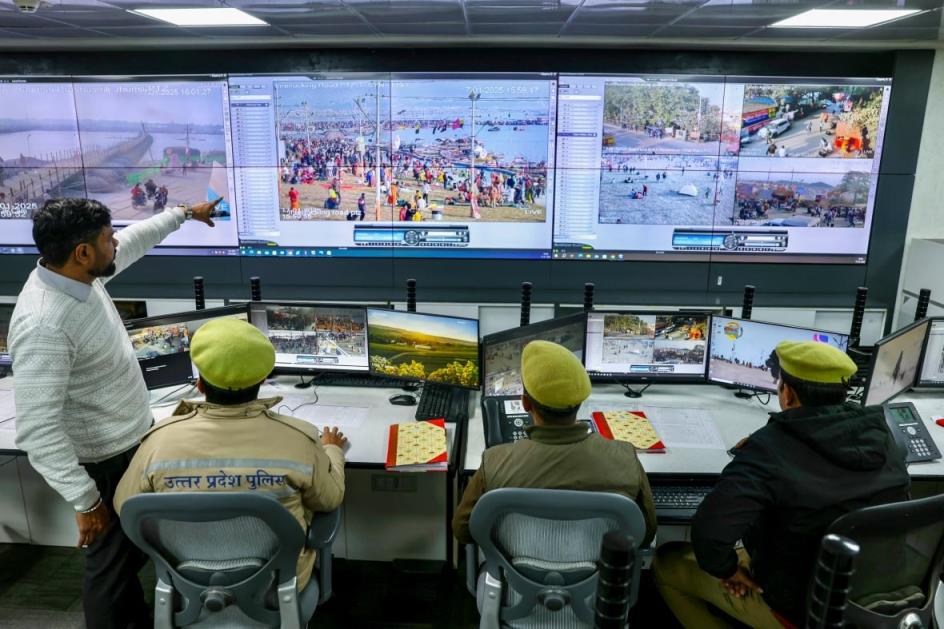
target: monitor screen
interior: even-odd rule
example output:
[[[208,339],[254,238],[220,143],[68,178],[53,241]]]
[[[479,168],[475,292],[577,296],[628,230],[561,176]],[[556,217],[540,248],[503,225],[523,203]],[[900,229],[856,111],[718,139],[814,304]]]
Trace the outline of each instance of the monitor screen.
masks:
[[[918,385],[926,387],[944,386],[944,319],[931,319],[927,340],[924,349],[920,375]]]
[[[224,196],[214,230],[196,222],[184,224],[151,253],[197,255],[238,254],[234,210],[230,204],[233,195],[227,83],[219,77],[75,77],[65,78],[13,77],[0,79],[0,98],[5,105],[0,121],[0,219],[4,219],[0,245],[33,245],[30,219],[46,200],[57,197],[91,197],[110,208],[115,228],[125,227],[179,203],[196,203]]]
[[[827,263],[865,263],[892,79],[817,79],[721,76],[636,75],[632,76],[560,75],[559,80],[559,109],[554,246],[554,258],[586,260],[664,259]]]
[[[711,382],[735,385],[747,389],[775,392],[777,388],[777,381],[771,373],[770,362],[776,345],[782,341],[815,341],[829,344],[843,351],[848,350],[848,335],[815,329],[716,316],[711,316],[710,355],[708,366],[708,378]]]
[[[389,310],[367,309],[368,337],[368,352],[371,373],[384,376],[439,383],[470,389],[479,389],[480,385],[478,320],[472,319]]]
[[[10,351],[8,345],[8,337],[10,324],[14,307],[14,304],[0,304],[0,366],[9,366],[11,363]]]
[[[927,318],[912,324],[877,342],[874,350],[869,378],[863,396],[863,404],[867,406],[881,404],[888,401],[917,383],[922,348],[925,343],[930,323]]]
[[[552,184],[557,95],[555,75],[349,74],[339,75],[229,76],[231,115],[233,119],[241,249],[243,255],[312,255],[363,256],[548,258],[551,240]]]
[[[147,317],[147,308],[146,301],[142,300],[129,300],[115,299],[113,302],[122,320],[125,321]]]
[[[592,378],[609,378],[624,381],[649,381],[668,380],[704,381],[707,352],[709,315],[705,313],[607,312],[594,311],[588,314],[586,336],[586,368]]]
[[[542,340],[557,343],[568,349],[582,362],[584,357],[584,341],[586,321],[586,315],[582,313],[545,321],[488,335],[482,339],[484,396],[517,396],[523,393],[521,374],[521,353],[525,346],[533,340]]]
[[[214,319],[228,317],[248,321],[246,305],[192,311],[132,321],[126,325],[133,348],[137,357],[148,389],[154,389],[196,381],[199,374],[196,368],[191,362],[189,354],[190,343],[193,336],[204,323]]]
[[[292,373],[323,371],[368,371],[366,324],[366,312],[364,307],[320,304],[249,302],[250,322],[268,336],[276,350],[275,372]]]

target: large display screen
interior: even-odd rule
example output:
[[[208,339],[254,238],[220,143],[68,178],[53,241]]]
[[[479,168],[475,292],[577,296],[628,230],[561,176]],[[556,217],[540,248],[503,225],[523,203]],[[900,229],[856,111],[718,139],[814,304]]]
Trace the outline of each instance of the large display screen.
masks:
[[[399,255],[418,257],[548,257],[551,237],[552,185],[556,115],[556,82],[550,75],[530,75],[230,76],[242,252],[247,255],[306,255],[314,247],[323,255],[348,256]]]
[[[14,307],[14,304],[0,304],[0,366],[7,366],[11,364],[10,350],[8,344],[8,337],[10,324]]]
[[[918,385],[924,387],[944,387],[944,319],[932,319],[924,349],[920,375]]]
[[[891,79],[806,79],[706,76],[560,76],[554,256],[559,259],[605,259],[750,260],[770,262],[864,263],[867,253],[875,192]]]
[[[592,312],[588,314],[586,336],[586,368],[591,378],[611,378],[623,381],[655,381],[704,380],[707,355],[709,314],[704,313]]]
[[[107,77],[72,77],[64,78],[0,78],[0,99],[4,104],[0,124],[0,245],[32,245],[31,217],[48,199],[58,197],[85,197],[97,199],[110,208],[115,228],[130,225],[176,204],[201,202],[223,197],[215,230],[197,223],[188,223],[169,236],[155,253],[207,254],[237,254],[237,244],[233,199],[231,146],[227,84],[220,77],[151,77],[134,79]]]
[[[848,350],[848,335],[821,330],[748,320],[711,316],[710,355],[708,363],[708,380],[717,383],[732,384],[747,389],[773,392],[777,391],[777,380],[771,368],[774,358],[773,354],[778,343],[782,341],[814,341],[831,345],[843,351]]]
[[[866,261],[892,79],[653,75],[559,75],[554,73],[344,74],[111,77],[0,77],[0,225],[0,253],[23,253],[32,245],[30,216],[49,197],[80,196],[98,199],[110,207],[117,227],[129,225],[173,205],[225,197],[215,229],[188,222],[153,253],[264,256],[404,257],[797,262],[857,264]]]

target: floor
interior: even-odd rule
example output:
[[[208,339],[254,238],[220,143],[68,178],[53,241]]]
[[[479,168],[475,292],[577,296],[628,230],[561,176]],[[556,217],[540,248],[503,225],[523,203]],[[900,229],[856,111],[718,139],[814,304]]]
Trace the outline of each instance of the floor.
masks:
[[[378,562],[336,560],[334,564],[334,598],[318,609],[309,626],[322,628],[405,629],[471,629],[478,626],[478,616],[473,598],[466,590],[460,572],[445,569],[417,571],[412,567]],[[0,629],[84,629],[81,599],[82,558],[78,550],[71,548],[0,544]],[[632,613],[633,626],[671,628],[675,626],[647,577],[642,584],[639,603]],[[140,574],[149,598],[155,582],[150,564]]]

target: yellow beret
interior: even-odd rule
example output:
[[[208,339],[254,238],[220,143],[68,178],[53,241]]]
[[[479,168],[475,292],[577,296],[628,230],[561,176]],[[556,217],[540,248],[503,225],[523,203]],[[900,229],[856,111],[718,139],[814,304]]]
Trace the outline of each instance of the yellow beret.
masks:
[[[527,393],[533,400],[546,407],[563,410],[578,406],[591,394],[591,384],[587,373],[580,361],[571,351],[555,343],[537,340],[527,344],[522,353],[521,372],[522,382]]]
[[[782,370],[794,378],[815,383],[838,384],[848,380],[857,370],[856,364],[841,350],[825,343],[813,341],[782,341],[776,346],[776,350]]]
[[[237,390],[249,388],[263,381],[271,372],[275,363],[275,351],[269,339],[259,330],[245,321],[233,318],[222,318],[209,321],[199,328],[192,338],[190,346],[191,359],[205,382],[217,388],[227,390]]]

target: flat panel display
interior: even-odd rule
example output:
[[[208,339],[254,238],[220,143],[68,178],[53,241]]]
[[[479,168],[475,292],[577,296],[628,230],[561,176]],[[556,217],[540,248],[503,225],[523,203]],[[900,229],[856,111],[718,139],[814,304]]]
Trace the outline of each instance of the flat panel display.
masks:
[[[0,244],[32,246],[31,216],[50,197],[89,197],[100,201],[110,208],[114,226],[122,228],[179,203],[196,203],[224,196],[214,230],[194,221],[169,236],[154,253],[197,255],[237,255],[229,113],[226,81],[219,77],[118,77],[0,78],[0,98],[6,104],[0,118],[0,221],[4,222]]]
[[[944,319],[932,319],[931,322],[922,356],[922,362],[918,385],[924,387],[944,387]]]
[[[554,342],[568,349],[583,363],[585,344],[586,314],[582,313],[545,321],[488,335],[482,341],[484,396],[504,396],[521,395],[523,391],[521,375],[521,354],[525,346],[532,341],[539,340]]]
[[[323,371],[367,372],[368,368],[366,322],[366,311],[363,307],[321,304],[249,302],[250,322],[268,336],[276,350],[276,360],[275,371],[283,373],[293,373]]]
[[[607,312],[595,311],[588,314],[586,337],[586,366],[591,378],[644,382],[669,381],[704,381],[708,349],[708,327],[709,317],[708,313],[656,312]]]
[[[480,388],[479,345],[478,320],[390,310],[367,309],[369,365],[371,374],[417,381],[425,381],[472,389]]]
[[[14,304],[0,304],[0,367],[4,366],[8,366],[12,363],[8,343],[8,337],[11,319],[14,307]]]
[[[783,341],[814,341],[829,344],[843,351],[848,350],[848,335],[822,330],[717,316],[711,316],[710,355],[708,366],[708,380],[715,383],[732,384],[747,389],[773,392],[777,391],[777,381],[771,372],[772,356],[777,344]]]
[[[196,381],[199,375],[197,368],[192,363],[189,355],[191,339],[198,329],[205,323],[213,319],[230,317],[248,322],[248,312],[245,305],[191,311],[177,314],[141,319],[129,322],[126,326],[133,348],[138,359],[147,388],[154,389]]]
[[[820,79],[751,77],[642,75],[628,76],[562,75],[559,79],[559,106],[554,253],[556,259],[599,260],[651,259],[864,264],[866,258],[891,79]]]
[[[930,325],[929,319],[924,319],[908,326],[877,342],[874,350],[870,372],[863,396],[863,405],[883,404],[916,384],[920,374],[920,358]]]

